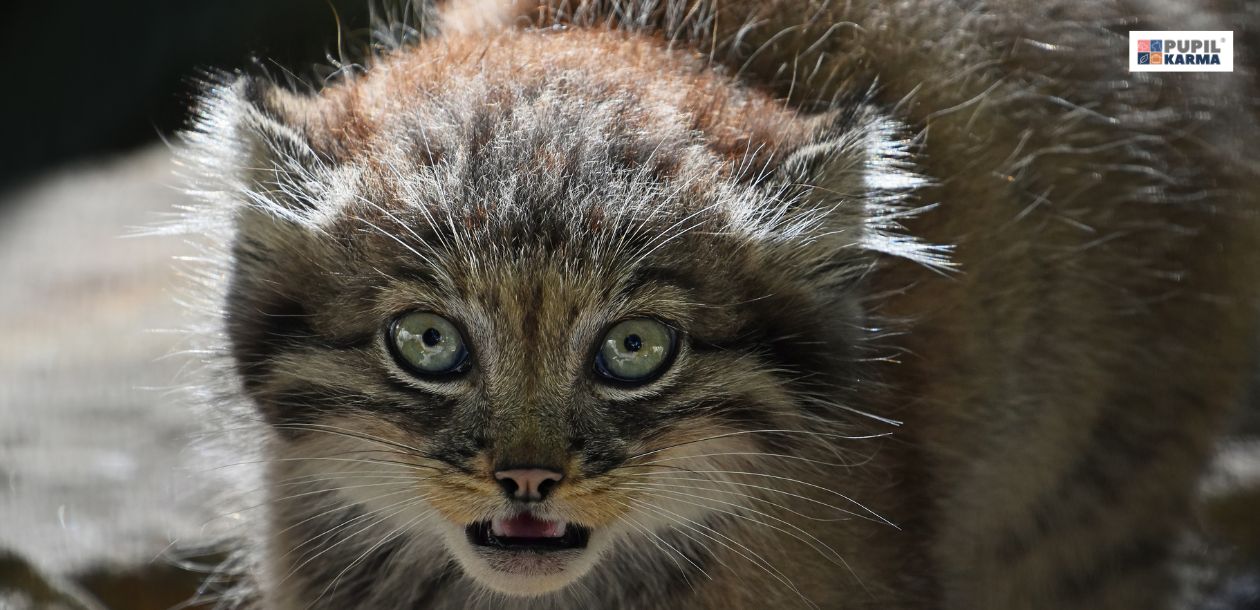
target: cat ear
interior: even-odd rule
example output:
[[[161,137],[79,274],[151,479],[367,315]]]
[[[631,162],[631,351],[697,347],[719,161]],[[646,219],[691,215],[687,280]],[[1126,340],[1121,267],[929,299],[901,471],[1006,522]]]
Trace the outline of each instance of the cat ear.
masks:
[[[312,146],[322,121],[316,96],[295,93],[272,82],[258,77],[243,77],[233,84],[243,112],[241,127],[249,130],[256,148],[255,153],[278,160],[296,159],[308,162],[314,162],[319,155]]]
[[[185,134],[204,179],[222,184],[233,198],[259,211],[303,224],[313,221],[336,162],[325,145],[327,119],[325,107],[316,96],[295,93],[261,77],[239,76],[210,88],[197,112],[192,130]]]
[[[857,106],[819,116],[811,136],[782,155],[775,172],[780,182],[796,201],[794,207],[802,217],[810,219],[832,241],[850,248],[857,246],[867,251],[905,258],[936,269],[951,267],[946,247],[928,244],[906,233],[901,221],[930,209],[918,196],[930,182],[917,172],[913,160],[914,139],[902,124],[868,106]]]

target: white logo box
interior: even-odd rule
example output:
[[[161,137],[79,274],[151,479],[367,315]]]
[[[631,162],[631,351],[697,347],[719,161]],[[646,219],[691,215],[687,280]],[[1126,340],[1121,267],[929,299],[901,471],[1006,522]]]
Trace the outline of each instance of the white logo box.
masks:
[[[1131,72],[1233,72],[1233,31],[1129,31],[1129,68]],[[1151,53],[1155,51],[1139,51],[1139,41],[1159,41],[1161,63],[1139,63],[1139,53]],[[1212,60],[1214,56],[1220,63],[1203,64],[1187,62],[1204,59]],[[1172,46],[1172,51],[1163,50],[1164,46]],[[1168,41],[1177,41],[1172,45],[1168,45]]]

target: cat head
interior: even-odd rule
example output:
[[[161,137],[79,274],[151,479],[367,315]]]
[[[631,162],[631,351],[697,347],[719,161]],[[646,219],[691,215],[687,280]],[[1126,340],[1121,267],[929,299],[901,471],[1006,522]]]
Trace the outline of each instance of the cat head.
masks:
[[[612,32],[503,33],[497,39],[448,37],[378,59],[365,73],[313,93],[297,94],[259,78],[238,78],[212,88],[190,138],[232,226],[223,321],[239,386],[273,433],[267,455],[285,477],[322,481],[330,498],[386,523],[393,536],[427,547],[436,536],[472,579],[500,593],[534,595],[563,588],[603,562],[651,548],[659,531],[740,509],[761,494],[784,493],[814,459],[844,456],[843,437],[869,433],[856,400],[866,321],[859,286],[881,251],[936,264],[934,251],[893,233],[901,201],[920,181],[906,169],[906,139],[894,123],[860,102],[816,115],[802,115],[711,70],[703,59]]]

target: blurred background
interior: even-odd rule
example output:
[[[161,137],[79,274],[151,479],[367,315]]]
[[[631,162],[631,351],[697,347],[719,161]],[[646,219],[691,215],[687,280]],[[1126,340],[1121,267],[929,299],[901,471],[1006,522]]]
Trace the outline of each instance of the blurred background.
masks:
[[[183,325],[172,258],[196,254],[177,237],[124,238],[161,221],[182,199],[167,140],[183,126],[201,74],[213,69],[283,72],[281,66],[307,78],[336,46],[339,23],[344,35],[365,30],[370,22],[366,0],[202,0],[56,1],[19,0],[6,3],[0,22],[0,42],[6,82],[0,101],[0,251],[0,610],[25,608],[166,609],[191,599],[205,570],[222,557],[207,545],[221,523],[233,517],[215,497],[231,473],[207,470],[188,447],[199,432],[194,414],[173,390],[188,359],[170,353],[180,346],[172,330]]]
[[[368,0],[135,0],[112,2],[21,0],[7,3],[0,26],[6,86],[0,100],[4,146],[0,146],[0,608],[137,609],[208,606],[195,596],[204,572],[223,557],[209,545],[222,521],[234,518],[215,495],[232,484],[230,472],[207,469],[189,447],[198,433],[196,417],[175,391],[188,358],[180,357],[176,329],[184,325],[175,289],[181,283],[172,259],[197,253],[177,237],[125,238],[158,222],[183,200],[166,139],[184,125],[199,75],[210,69],[244,69],[311,76],[336,44],[339,26],[344,38],[369,27]],[[1187,585],[1186,608],[1205,610],[1260,610],[1260,416],[1254,407],[1235,424],[1203,486],[1197,530],[1186,533],[1180,574]]]
[[[304,75],[330,51],[335,51],[339,17],[343,31],[361,31],[369,25],[367,0],[130,0],[111,2],[83,0],[58,1],[16,0],[5,5],[0,46],[5,60],[6,93],[0,97],[6,146],[0,149],[0,188],[12,187],[65,163],[136,149],[182,127],[198,74],[205,69],[235,69],[262,62],[278,73],[280,65]]]

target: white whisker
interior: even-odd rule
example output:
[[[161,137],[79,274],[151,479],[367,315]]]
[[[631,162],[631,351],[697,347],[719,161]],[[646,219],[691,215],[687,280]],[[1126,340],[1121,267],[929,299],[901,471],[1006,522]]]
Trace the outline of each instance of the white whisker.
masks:
[[[722,474],[770,478],[808,487],[839,497],[856,506],[867,513],[870,517],[850,511],[843,511],[860,518],[881,522],[895,528],[900,529],[898,526],[864,505],[837,491],[811,483],[788,477],[773,474],[742,471],[720,470],[691,470],[696,474]],[[678,477],[672,473],[627,473],[623,476],[656,477],[667,479]],[[761,487],[765,490],[788,495],[806,500],[815,501],[810,498],[782,490]],[[726,482],[730,484],[758,487],[754,485],[731,482]],[[678,479],[685,480],[713,481],[713,479]]]

